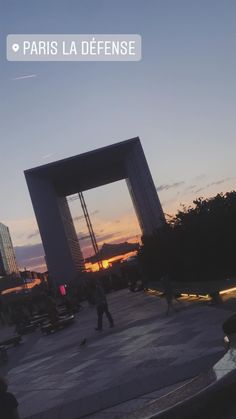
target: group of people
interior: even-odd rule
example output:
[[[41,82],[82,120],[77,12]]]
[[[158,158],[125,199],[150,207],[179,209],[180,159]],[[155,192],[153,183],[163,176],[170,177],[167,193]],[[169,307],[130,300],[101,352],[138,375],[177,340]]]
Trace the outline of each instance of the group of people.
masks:
[[[97,315],[97,327],[94,329],[97,331],[101,331],[103,328],[103,314],[106,315],[110,325],[110,327],[114,327],[114,322],[111,314],[109,311],[105,292],[103,287],[99,281],[94,280],[89,284],[88,291],[87,299],[90,305],[96,305]],[[58,313],[56,299],[51,295],[47,295],[45,299],[46,303],[46,310],[49,318],[52,324],[56,322],[58,319],[59,314]],[[64,303],[69,313],[72,309],[70,302],[70,298],[68,296],[64,296]]]
[[[96,306],[97,314],[97,324],[95,330],[99,332],[103,330],[103,315],[105,314],[108,320],[110,327],[114,327],[114,321],[112,316],[109,310],[106,295],[102,286],[99,281],[92,281],[90,284],[90,293],[89,300],[92,304]],[[16,399],[13,394],[8,392],[8,388],[7,383],[5,379],[0,377],[0,400],[1,418],[14,419],[19,419],[18,408],[18,403]],[[173,303],[174,299],[178,301],[173,290],[171,280],[169,274],[165,274],[162,278],[163,294],[166,299],[167,303],[167,310],[166,314],[168,315],[171,309],[177,311]],[[48,314],[52,321],[56,321],[57,315],[56,300],[52,296],[48,295],[45,300]]]
[[[110,325],[110,327],[114,327],[114,322],[111,314],[109,311],[106,296],[104,289],[99,281],[93,280],[90,284],[88,288],[89,292],[87,298],[90,304],[96,306],[97,314],[97,327],[94,329],[97,331],[102,331],[103,327],[103,314],[106,315]],[[46,306],[46,310],[49,318],[52,324],[56,322],[58,319],[59,314],[58,313],[56,299],[50,294],[45,297]],[[67,309],[71,310],[71,305],[69,304],[70,300],[69,297],[65,296],[64,301]]]
[[[102,331],[103,327],[103,315],[105,314],[109,322],[110,327],[114,327],[114,321],[108,307],[108,305],[105,293],[100,283],[96,281],[92,285],[92,293],[93,303],[96,307],[97,313],[97,325],[95,328],[96,331]],[[8,388],[7,381],[2,377],[0,377],[0,419],[19,419],[18,407],[18,403],[15,397],[12,393],[8,392]],[[48,313],[53,322],[55,320],[57,315],[56,306],[56,302],[51,296],[47,296],[46,303],[48,309]]]
[[[96,306],[97,310],[97,326],[94,330],[101,331],[103,327],[103,314],[106,314],[108,320],[111,328],[115,325],[111,314],[109,310],[105,293],[103,288],[99,282],[94,282],[92,285],[92,296],[93,302]],[[161,279],[163,290],[163,294],[166,300],[167,304],[167,308],[166,315],[169,315],[171,309],[176,312],[179,310],[175,306],[174,302],[180,303],[173,288],[170,276],[168,273],[165,273]]]

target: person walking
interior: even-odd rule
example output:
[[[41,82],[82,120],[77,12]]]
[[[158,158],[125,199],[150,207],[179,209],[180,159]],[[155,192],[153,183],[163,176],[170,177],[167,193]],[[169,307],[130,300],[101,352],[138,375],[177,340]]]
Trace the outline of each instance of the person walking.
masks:
[[[105,293],[101,285],[97,282],[94,285],[94,302],[96,306],[97,312],[97,327],[94,329],[97,331],[102,331],[103,327],[103,314],[105,313],[109,322],[111,328],[112,327],[114,326],[114,322],[110,312],[109,311]]]
[[[167,304],[167,310],[166,315],[168,315],[170,310],[171,309],[176,312],[179,311],[174,307],[173,303],[173,299],[175,299],[177,301],[178,301],[175,296],[170,278],[169,274],[167,272],[162,278],[163,289]]]

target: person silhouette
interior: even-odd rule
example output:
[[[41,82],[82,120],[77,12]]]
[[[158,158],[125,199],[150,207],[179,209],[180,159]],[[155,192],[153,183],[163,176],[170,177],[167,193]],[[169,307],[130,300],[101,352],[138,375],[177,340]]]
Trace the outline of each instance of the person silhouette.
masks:
[[[173,302],[174,299],[179,302],[175,296],[171,281],[170,276],[167,272],[162,278],[162,281],[164,293],[164,297],[166,298],[167,306],[167,310],[166,315],[168,315],[170,310],[171,309],[176,312],[179,311],[174,307]]]
[[[8,392],[8,385],[6,379],[2,377],[0,377],[0,415],[1,419],[21,419],[19,418],[18,407],[18,403],[15,397],[12,393]]]
[[[97,331],[102,331],[103,325],[103,314],[105,313],[109,322],[111,328],[112,327],[114,326],[114,322],[110,312],[109,311],[105,293],[101,285],[97,282],[93,284],[94,292],[94,300],[97,310],[97,317],[98,321],[97,326],[95,329]]]

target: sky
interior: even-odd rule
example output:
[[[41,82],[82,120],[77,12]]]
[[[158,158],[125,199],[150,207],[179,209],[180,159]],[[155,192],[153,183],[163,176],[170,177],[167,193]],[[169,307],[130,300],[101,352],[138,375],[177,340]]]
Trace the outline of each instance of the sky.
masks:
[[[210,197],[218,193],[236,189],[236,143],[235,139],[236,79],[236,1],[229,0],[57,0],[34,2],[30,0],[0,0],[0,188],[1,194],[0,221],[9,226],[20,267],[40,267],[44,262],[44,254],[23,172],[27,169],[134,137],[139,136],[165,213],[174,214],[182,204],[190,205],[196,197]],[[6,35],[22,33],[61,33],[78,34],[89,33],[140,34],[142,38],[142,60],[138,62],[89,62],[19,63],[6,61]],[[141,233],[139,228],[125,182],[123,181],[84,193],[99,243],[126,240],[135,241]],[[79,238],[87,234],[83,219],[77,219],[83,213],[76,200],[70,203]],[[88,256],[92,252],[87,239],[80,241]]]

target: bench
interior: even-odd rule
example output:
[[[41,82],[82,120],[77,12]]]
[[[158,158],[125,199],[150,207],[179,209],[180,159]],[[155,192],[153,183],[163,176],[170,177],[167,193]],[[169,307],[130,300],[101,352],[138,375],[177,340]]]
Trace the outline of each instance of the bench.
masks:
[[[16,335],[15,335],[2,341],[0,341],[0,347],[5,346],[11,346],[11,345],[15,346],[19,345],[19,342],[20,344],[22,338],[20,334]]]
[[[46,312],[45,314],[35,315],[34,314],[31,318],[31,322],[38,322],[43,321],[48,318],[48,314]]]
[[[31,325],[36,327],[37,328],[38,326],[42,326],[45,322],[48,322],[48,316],[44,316],[44,317],[36,319],[31,319],[30,324]]]
[[[48,335],[57,331],[61,330],[70,325],[74,322],[75,315],[71,315],[69,316],[67,316],[59,318],[55,323],[48,322],[47,324],[42,325],[41,330],[42,333]]]
[[[21,335],[23,335],[31,333],[35,331],[37,327],[36,325],[32,324],[28,324],[26,325],[18,325],[16,329],[17,332]]]
[[[48,316],[47,313],[42,313],[40,314],[35,314],[32,316],[32,320],[36,320],[40,319],[45,318]]]

